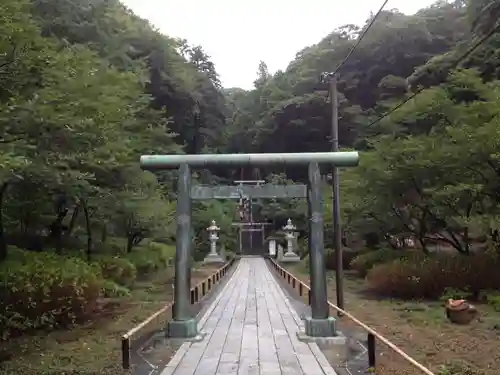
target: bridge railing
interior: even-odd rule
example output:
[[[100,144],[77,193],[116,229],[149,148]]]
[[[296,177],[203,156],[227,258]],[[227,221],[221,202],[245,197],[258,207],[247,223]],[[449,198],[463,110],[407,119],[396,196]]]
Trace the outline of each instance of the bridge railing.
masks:
[[[411,357],[396,345],[367,325],[362,322],[351,314],[328,301],[330,309],[340,313],[365,331],[367,335],[368,367],[372,368],[376,368],[376,338],[378,340],[397,354],[404,360],[422,373],[428,375],[435,375],[433,372]],[[310,306],[311,298],[311,287],[297,278],[287,270],[279,265],[273,258],[267,258],[273,268],[281,278],[291,286],[294,291],[296,291],[305,304],[306,303]]]
[[[172,317],[172,310],[174,305],[174,301],[168,303],[129,331],[121,336],[122,366],[123,369],[130,369],[132,354],[134,343],[152,332],[158,327],[165,326],[166,322]],[[237,258],[233,258],[226,263],[209,276],[192,287],[190,291],[190,303],[193,305],[201,301],[228,273]]]

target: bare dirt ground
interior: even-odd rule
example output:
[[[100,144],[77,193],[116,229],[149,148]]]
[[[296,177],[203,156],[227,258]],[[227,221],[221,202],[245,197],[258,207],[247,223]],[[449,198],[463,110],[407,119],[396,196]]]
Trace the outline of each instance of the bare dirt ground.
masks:
[[[485,305],[476,306],[481,313],[478,319],[465,326],[451,324],[445,317],[443,303],[433,301],[403,301],[378,299],[366,292],[364,281],[347,272],[344,283],[345,309],[357,318],[374,329],[420,363],[427,367],[437,375],[500,375],[500,313]],[[415,375],[423,373],[409,364],[398,355],[377,340],[377,358],[376,375]],[[295,276],[309,284],[309,276],[303,266],[297,265],[288,268]],[[328,272],[328,291],[330,301],[335,301],[335,273]],[[358,327],[347,318],[342,316],[340,326],[352,328]]]
[[[65,331],[40,332],[35,335],[26,335],[0,344],[0,375],[114,375],[127,373],[121,367],[121,336],[134,326],[144,320],[172,300],[173,269],[167,269],[161,271],[153,277],[145,281],[137,281],[132,290],[132,297],[106,301],[100,310],[95,315],[93,320],[84,325],[80,325]],[[222,265],[204,265],[192,270],[192,285],[196,284],[215,272]],[[174,347],[170,352],[166,350],[164,354],[165,359],[176,352]]]

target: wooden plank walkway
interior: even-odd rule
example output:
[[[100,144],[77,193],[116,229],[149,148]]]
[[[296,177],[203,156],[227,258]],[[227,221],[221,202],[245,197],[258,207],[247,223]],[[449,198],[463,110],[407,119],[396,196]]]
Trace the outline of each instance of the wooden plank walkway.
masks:
[[[255,257],[242,257],[233,275],[219,295],[209,308],[199,323],[200,331],[206,335],[202,342],[185,342],[160,375],[220,375],[224,374],[247,375],[335,375],[336,373],[330,365],[315,343],[305,343],[298,340],[297,332],[303,328],[303,324],[276,280],[270,272],[264,259]]]

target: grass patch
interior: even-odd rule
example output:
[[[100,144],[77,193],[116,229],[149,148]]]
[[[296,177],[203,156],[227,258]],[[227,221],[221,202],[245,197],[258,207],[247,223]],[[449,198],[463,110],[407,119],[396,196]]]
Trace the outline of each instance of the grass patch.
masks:
[[[410,324],[437,327],[445,322],[442,321],[446,318],[444,313],[442,304],[434,302],[408,302],[393,300],[395,301],[386,302],[400,318]]]

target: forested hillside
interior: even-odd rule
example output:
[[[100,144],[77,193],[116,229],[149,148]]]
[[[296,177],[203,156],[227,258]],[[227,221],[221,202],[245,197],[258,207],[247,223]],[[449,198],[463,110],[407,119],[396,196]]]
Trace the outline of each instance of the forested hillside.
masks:
[[[343,221],[346,232],[356,236],[391,233],[395,235],[415,235],[424,249],[436,236],[463,253],[468,251],[472,236],[487,236],[492,240],[497,240],[495,219],[498,213],[498,149],[496,132],[500,124],[498,116],[498,80],[500,76],[500,37],[495,34],[465,58],[456,63],[478,40],[495,30],[500,2],[472,1],[439,2],[410,16],[392,10],[383,12],[338,74],[338,87],[340,92],[339,139],[341,148],[362,150],[361,167],[341,172]],[[270,75],[263,61],[259,67],[254,90],[247,92],[235,89],[227,90],[228,104],[234,113],[227,124],[231,139],[229,150],[233,152],[290,152],[327,151],[331,149],[330,134],[331,106],[327,97],[327,85],[320,83],[320,73],[333,71],[354,44],[363,27],[347,25],[335,30],[316,45],[304,48],[284,71]],[[378,122],[381,116],[417,92],[417,96]],[[303,171],[287,171],[289,178],[303,178]]]
[[[0,330],[3,341],[42,329],[52,329],[86,320],[101,297],[128,296],[135,280],[165,268],[175,252],[175,174],[141,172],[138,163],[141,154],[172,153],[314,152],[331,150],[330,129],[331,104],[320,73],[331,71],[342,61],[368,24],[339,26],[317,44],[303,48],[284,70],[271,74],[263,61],[258,67],[253,91],[222,87],[214,64],[201,47],[163,35],[116,0],[1,0],[0,5],[0,259]],[[342,219],[346,245],[392,246],[384,241],[387,236],[414,237],[425,253],[433,250],[437,241],[466,255],[477,247],[497,250],[500,245],[500,115],[500,37],[497,32],[500,9],[500,0],[440,1],[412,16],[391,9],[383,12],[338,74],[340,147],[361,151],[361,167],[341,171]],[[232,202],[206,202],[193,204],[195,261],[208,252],[205,228],[214,218],[221,228],[221,242],[231,251],[235,243],[231,223],[236,212]],[[265,178],[280,182],[304,179],[304,170],[250,169],[224,169],[196,172],[197,182],[214,183],[237,178]],[[305,226],[305,202],[261,202],[260,213],[279,227],[290,216],[299,227]],[[0,347],[0,361],[6,361],[9,373],[29,373],[8,361],[13,357],[11,348]],[[325,194],[325,219],[328,232],[332,224],[329,194]],[[471,46],[486,36],[485,42],[472,51]],[[34,366],[32,374],[43,374]],[[325,235],[328,248],[332,237]],[[407,103],[391,111],[407,98]]]

